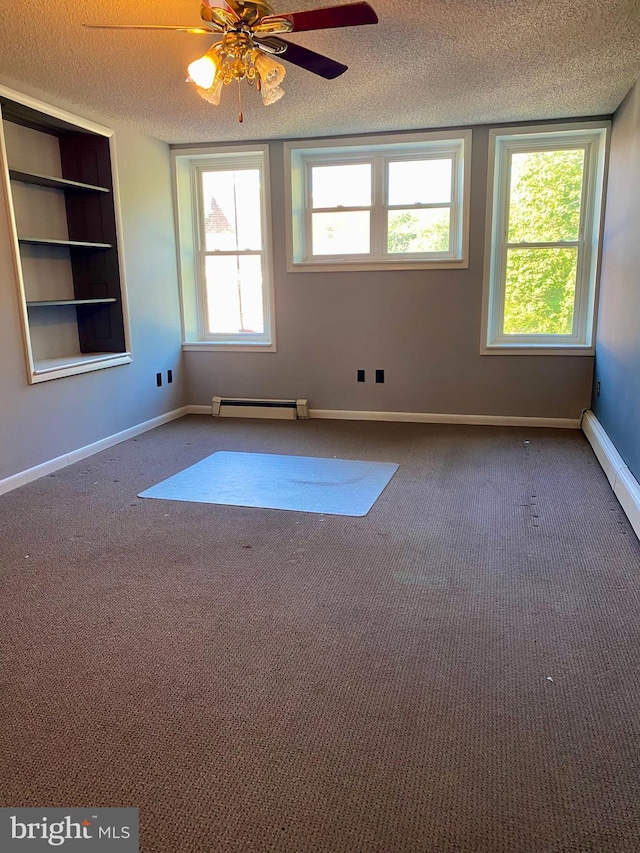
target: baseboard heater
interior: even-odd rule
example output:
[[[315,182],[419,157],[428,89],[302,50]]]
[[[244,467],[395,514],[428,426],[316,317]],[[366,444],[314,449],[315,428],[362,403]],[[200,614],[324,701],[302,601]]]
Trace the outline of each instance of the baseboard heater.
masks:
[[[286,400],[278,399],[232,398],[215,396],[212,400],[212,416],[217,417],[272,418],[279,419],[309,419],[308,399]]]

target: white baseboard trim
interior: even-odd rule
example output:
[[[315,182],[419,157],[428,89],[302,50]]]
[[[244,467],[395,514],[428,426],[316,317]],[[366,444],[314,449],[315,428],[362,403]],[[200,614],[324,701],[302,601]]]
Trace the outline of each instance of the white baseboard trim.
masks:
[[[594,452],[615,494],[639,539],[640,539],[640,485],[624,462],[616,448],[600,423],[592,411],[588,410],[583,414],[582,429]]]
[[[182,407],[95,442],[6,478],[0,480],[0,495],[82,460],[92,455],[161,425],[184,416],[188,411],[188,407]]]
[[[443,414],[425,413],[395,412],[309,409],[309,418],[348,420],[456,424],[533,427],[547,428],[580,429],[580,418],[573,419],[507,416]],[[186,407],[189,414],[200,414],[211,415],[212,410],[211,406],[190,405]]]
[[[425,413],[361,411],[310,409],[310,418],[351,420],[384,421],[453,424],[502,426],[537,427],[573,429],[580,429],[580,419],[527,417],[483,415],[469,415]]]

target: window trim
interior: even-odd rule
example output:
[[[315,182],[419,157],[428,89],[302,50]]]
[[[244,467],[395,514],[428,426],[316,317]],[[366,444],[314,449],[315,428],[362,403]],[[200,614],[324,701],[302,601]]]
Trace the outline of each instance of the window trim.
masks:
[[[334,138],[290,141],[284,142],[287,272],[313,272],[469,268],[469,225],[472,129],[457,131],[443,131],[381,135],[373,137]],[[394,207],[387,204],[387,170],[373,161],[386,162],[408,159],[435,159],[450,154],[454,159],[452,199],[450,203],[454,225],[451,242],[456,244],[449,256],[439,253],[403,256],[397,254],[375,257],[368,255],[308,257],[307,244],[310,235],[308,198],[310,165],[336,165],[353,162],[372,162],[374,170],[372,207],[378,205],[378,217]],[[380,236],[376,236],[376,223],[372,222],[372,243],[380,248]]]
[[[531,126],[497,128],[490,130],[487,189],[485,259],[484,268],[481,355],[593,355],[595,351],[595,324],[601,249],[610,121],[590,121]],[[583,203],[578,241],[544,242],[548,246],[577,245],[578,249],[574,327],[571,335],[505,335],[501,330],[505,289],[504,273],[506,264],[509,193],[510,162],[513,152],[543,150],[567,150],[572,148],[585,148]]]
[[[199,148],[172,148],[172,164],[181,308],[183,351],[276,352],[275,308],[270,195],[269,145],[211,146]],[[261,171],[261,195],[263,234],[261,251],[263,255],[264,333],[249,338],[229,335],[204,335],[203,275],[202,268],[206,254],[201,248],[200,219],[198,175],[211,164],[224,168],[257,165]]]

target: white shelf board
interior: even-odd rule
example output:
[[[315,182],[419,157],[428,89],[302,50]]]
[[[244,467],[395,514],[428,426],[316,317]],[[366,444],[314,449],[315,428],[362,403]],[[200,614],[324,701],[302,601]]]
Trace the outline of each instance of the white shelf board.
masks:
[[[112,244],[104,243],[56,239],[18,237],[19,243],[23,244],[49,246],[56,247],[109,249],[112,248]]]
[[[26,302],[27,308],[42,307],[48,308],[51,307],[61,307],[83,305],[95,305],[113,303],[117,301],[115,297],[109,297],[107,298],[95,298],[77,299],[73,298],[54,300],[35,300]]]
[[[31,382],[35,383],[48,380],[130,363],[132,359],[130,353],[97,352],[99,353],[75,353],[57,357],[34,360]]]
[[[58,189],[90,192],[109,193],[109,189],[104,187],[41,174],[27,172],[20,170],[9,168],[10,178],[19,182],[24,183]]]

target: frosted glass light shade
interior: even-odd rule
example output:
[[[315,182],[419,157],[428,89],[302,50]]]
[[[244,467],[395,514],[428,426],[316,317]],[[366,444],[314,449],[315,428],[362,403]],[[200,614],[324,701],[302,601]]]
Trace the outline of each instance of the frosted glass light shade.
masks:
[[[218,54],[212,49],[205,54],[205,55],[189,64],[188,68],[189,76],[189,80],[193,82],[199,87],[203,89],[209,89],[213,85],[216,72],[219,62]]]
[[[263,105],[269,105],[276,102],[278,100],[284,95],[284,91],[279,85],[269,87],[263,86],[261,90]]]
[[[262,52],[258,52],[254,62],[256,68],[260,76],[262,86],[269,88],[277,86],[282,82],[286,73],[286,68]]]
[[[211,87],[205,89],[199,86],[196,86],[196,90],[201,97],[213,105],[219,105],[221,98],[221,93],[223,85],[223,81],[222,78],[217,78]]]

